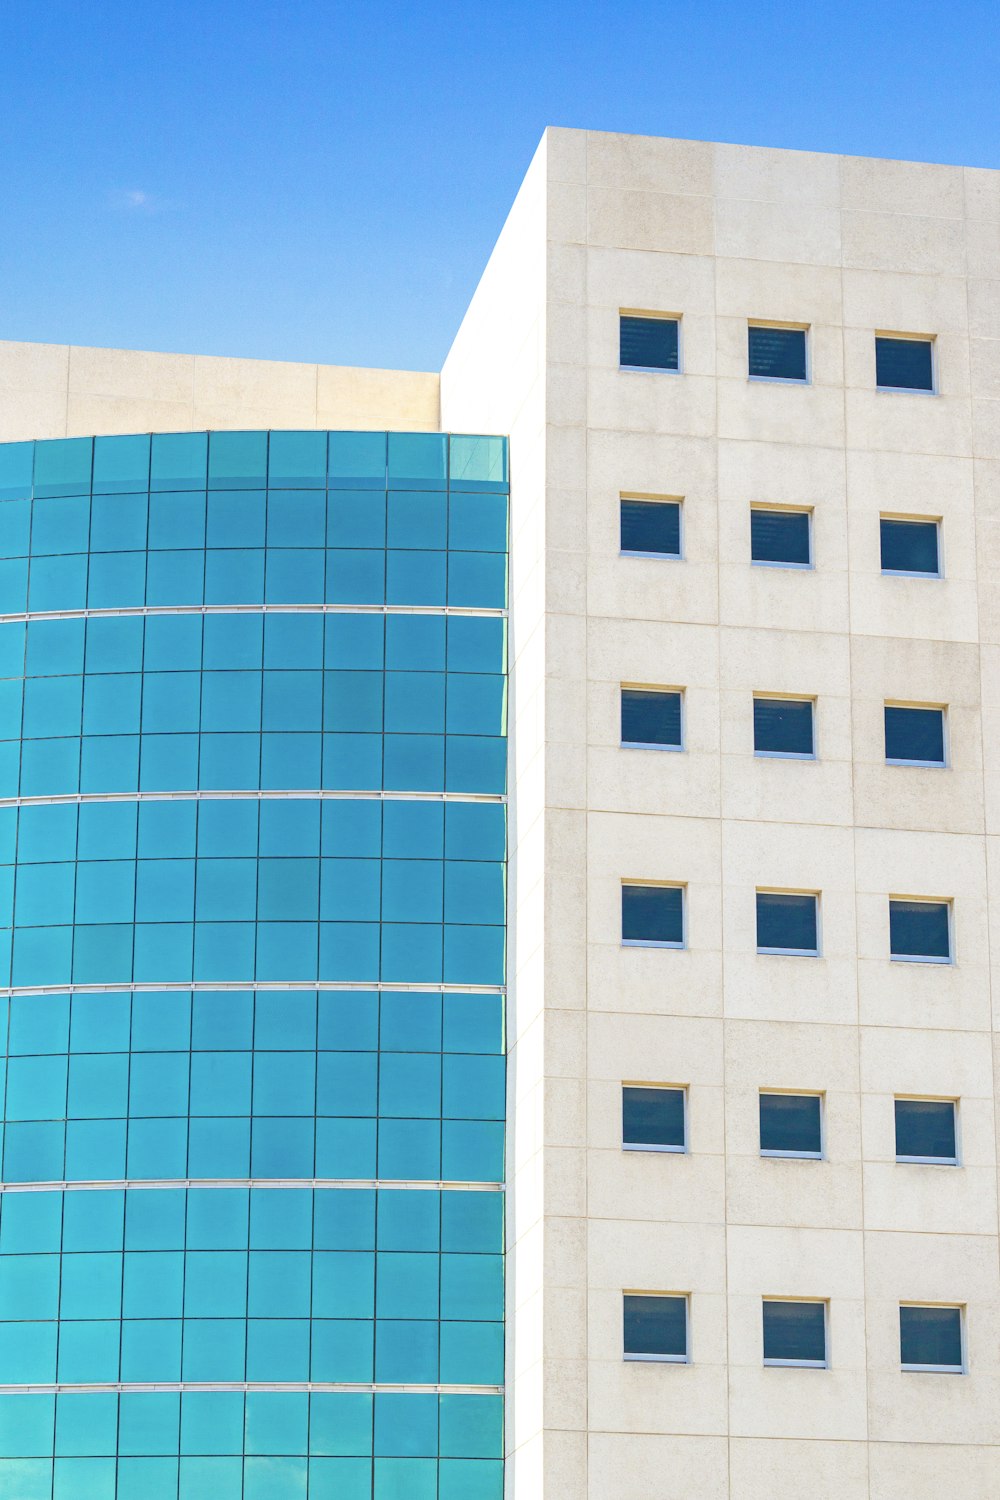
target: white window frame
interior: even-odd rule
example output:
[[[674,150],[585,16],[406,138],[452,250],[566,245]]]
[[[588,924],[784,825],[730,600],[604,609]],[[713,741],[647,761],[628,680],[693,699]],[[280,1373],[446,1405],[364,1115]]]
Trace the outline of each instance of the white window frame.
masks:
[[[823,1361],[796,1359],[782,1359],[763,1356],[763,1367],[771,1368],[830,1369],[830,1359],[829,1300],[823,1298],[769,1295],[762,1298],[762,1305],[769,1303],[798,1303],[812,1306],[821,1305],[824,1313],[824,1357]],[[762,1341],[763,1337],[763,1310],[762,1312]]]
[[[757,898],[758,894],[775,895],[809,896],[814,900],[816,916],[816,948],[810,950],[791,948],[784,948],[755,946],[756,955],[764,956],[822,957],[822,929],[821,892],[812,890],[766,887],[754,887],[755,939],[756,935]]]
[[[942,966],[955,966],[954,898],[922,895],[905,895],[898,893],[891,893],[888,898],[889,904],[890,927],[889,956],[892,963],[915,963]],[[943,905],[947,907],[949,953],[947,957],[928,955],[897,954],[892,952],[891,943],[891,903],[904,901],[917,904],[936,905]]]
[[[824,1091],[770,1087],[762,1087],[758,1088],[758,1137],[760,1125],[760,1099],[762,1095],[780,1095],[799,1098],[815,1098],[819,1099],[820,1123],[820,1148],[818,1152],[764,1148],[759,1142],[759,1154],[762,1159],[785,1160],[808,1160],[821,1161],[826,1159],[826,1103]],[[774,1300],[796,1300],[794,1299],[770,1299]]]
[[[750,547],[750,565],[755,568],[776,569],[802,572],[807,571],[815,571],[814,534],[814,507],[810,506],[762,502],[750,503],[750,511],[779,512],[806,515],[808,522],[809,561],[805,563],[758,559],[752,557],[752,535]],[[793,384],[802,384],[799,382],[779,382]]]
[[[933,710],[941,714],[942,724],[943,761],[933,761],[897,758],[885,756],[885,764],[890,766],[942,770],[951,768],[948,706],[943,704],[896,700],[884,700],[884,708]],[[883,742],[884,740],[884,717],[883,719]]]
[[[912,1364],[903,1363],[900,1359],[900,1368],[902,1373],[934,1373],[954,1375],[968,1374],[966,1318],[966,1305],[938,1302],[903,1301],[898,1304],[900,1310],[907,1307],[920,1308],[934,1307],[958,1311],[959,1317],[961,1351],[961,1361],[960,1365]]]
[[[948,1096],[934,1096],[910,1094],[894,1094],[893,1102],[894,1147],[895,1146],[896,1102],[920,1102],[945,1103],[952,1105],[955,1146],[955,1156],[949,1157],[922,1156],[895,1154],[895,1163],[908,1165],[915,1164],[953,1168],[962,1166],[959,1099]]]
[[[634,1080],[623,1080],[621,1085],[624,1099],[624,1089],[631,1088],[655,1089],[667,1092],[681,1092],[682,1098],[684,1143],[680,1146],[629,1142],[624,1139],[624,1123],[622,1131],[622,1150],[630,1152],[685,1155],[689,1153],[689,1114],[688,1085],[683,1085],[658,1082],[638,1082]]]
[[[667,504],[676,505],[679,511],[678,542],[678,553],[641,551],[619,548],[619,556],[633,558],[648,558],[669,561],[685,561],[685,513],[684,496],[621,491],[618,496],[619,514],[619,544],[621,535],[620,522],[620,509],[622,501],[651,504]],[[637,367],[623,367],[628,371]],[[668,371],[656,373],[678,373]]]
[[[875,391],[888,394],[899,394],[923,397],[933,397],[939,395],[938,371],[937,336],[932,334],[894,331],[882,328],[873,330],[873,353],[875,357],[876,371]],[[880,339],[886,339],[924,343],[929,343],[931,347],[931,369],[932,385],[929,390],[908,387],[882,386],[877,383],[877,351],[876,342]]]
[[[879,511],[880,577],[901,577],[929,581],[940,580],[945,577],[943,538],[943,516],[888,512]],[[881,524],[882,520],[910,524],[935,525],[937,540],[937,570],[932,572],[904,569],[882,568],[881,563]],[[915,394],[933,394],[916,392]]]
[[[634,750],[644,750],[677,754],[686,752],[686,709],[684,688],[677,686],[671,686],[622,682],[619,688],[619,724],[622,696],[625,691],[668,694],[680,697],[680,740],[678,744],[667,744],[659,742],[627,741],[620,739],[620,748]]]
[[[684,346],[683,315],[678,312],[652,311],[648,309],[641,309],[620,307],[618,311],[619,325],[619,354],[618,369],[620,373],[652,374],[659,376],[678,376],[684,374]],[[677,326],[677,346],[678,362],[676,370],[657,366],[648,367],[620,364],[620,322],[621,318],[630,318],[675,322]]]
[[[680,942],[658,940],[628,939],[621,937],[620,946],[624,948],[651,949],[678,951],[687,950],[688,939],[687,883],[681,882],[647,879],[630,878],[621,880],[620,884],[622,888],[627,886],[648,888],[652,887],[659,888],[679,889],[681,894],[682,936]]]
[[[807,323],[749,318],[747,322],[747,382],[797,387],[807,387],[812,385],[813,377],[811,339],[811,325]],[[801,380],[788,377],[754,375],[749,372],[749,330],[752,328],[798,331],[804,333],[805,355],[805,378]]]
[[[811,753],[783,751],[758,750],[755,745],[753,751],[754,758],[802,761],[815,761],[819,759],[816,746],[818,741],[817,728],[817,715],[818,701],[815,696],[752,691],[752,705],[761,700],[772,702],[809,702],[812,707],[812,729],[813,749]]]
[[[679,1366],[691,1364],[691,1326],[690,1293],[677,1291],[660,1291],[638,1290],[630,1288],[622,1291],[623,1327],[623,1362],[667,1364]],[[682,1300],[684,1304],[685,1320],[684,1343],[685,1341],[685,1355],[632,1353],[624,1350],[624,1299],[631,1296],[658,1297]]]

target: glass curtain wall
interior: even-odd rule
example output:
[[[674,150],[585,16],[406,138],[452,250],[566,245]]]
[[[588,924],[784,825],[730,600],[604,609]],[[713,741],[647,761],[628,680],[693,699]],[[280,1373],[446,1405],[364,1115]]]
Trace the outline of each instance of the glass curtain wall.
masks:
[[[0,1024],[5,1060],[0,1217],[0,1497],[21,1500],[495,1500],[502,1494],[504,1016],[507,453],[500,437],[277,431],[72,439],[0,446]]]

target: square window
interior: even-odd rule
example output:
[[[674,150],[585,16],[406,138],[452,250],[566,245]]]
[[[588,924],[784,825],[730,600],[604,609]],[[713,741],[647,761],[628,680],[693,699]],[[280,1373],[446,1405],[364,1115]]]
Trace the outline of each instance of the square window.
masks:
[[[806,332],[805,328],[792,328],[750,324],[748,328],[748,373],[750,378],[804,383],[808,380]]]
[[[890,930],[890,953],[893,960],[951,963],[950,904],[945,902],[900,899],[889,902]]]
[[[688,1359],[688,1300],[686,1296],[655,1294],[624,1294],[624,1356],[626,1360],[686,1363]]]
[[[620,501],[620,549],[624,555],[645,555],[677,559],[681,558],[681,502],[672,500],[652,500],[621,496]]]
[[[900,1357],[902,1370],[952,1373],[964,1373],[963,1328],[962,1310],[960,1306],[927,1306],[899,1305],[900,1333]]]
[[[620,319],[620,367],[650,371],[656,370],[679,371],[679,319],[661,316],[642,316],[621,314]]]
[[[825,1368],[827,1364],[826,1333],[826,1303],[822,1301],[793,1301],[763,1300],[763,1342],[764,1364],[771,1366],[798,1366]]]
[[[757,952],[765,954],[787,954],[813,956],[818,954],[818,897],[814,894],[785,893],[757,890],[756,898]]]
[[[793,1094],[760,1092],[759,1101],[760,1152],[762,1156],[818,1159],[822,1157],[822,1115],[821,1096],[817,1094]]]
[[[684,909],[683,886],[627,884],[622,885],[622,943],[628,945],[680,948],[684,946]]]
[[[753,702],[754,754],[762,757],[815,758],[814,728],[814,700],[755,696]]]
[[[884,712],[885,754],[887,763],[892,764],[942,767],[946,764],[945,751],[944,709],[885,704]]]
[[[954,1101],[896,1098],[894,1102],[896,1159],[900,1162],[957,1165],[956,1122],[956,1106]]]
[[[806,510],[769,509],[755,506],[751,510],[751,562],[757,565],[791,567],[812,567],[811,536],[811,513]]]
[[[623,1148],[629,1150],[681,1152],[686,1151],[686,1095],[684,1089],[653,1086],[624,1085],[623,1090]]]
[[[875,336],[876,384],[879,390],[934,392],[933,339]]]
[[[940,577],[939,533],[940,523],[936,520],[925,521],[896,519],[882,516],[880,520],[880,546],[881,568],[882,573],[911,576]]]
[[[622,687],[621,692],[621,738],[623,746],[648,748],[654,747],[682,750],[682,694],[678,691],[630,688]]]

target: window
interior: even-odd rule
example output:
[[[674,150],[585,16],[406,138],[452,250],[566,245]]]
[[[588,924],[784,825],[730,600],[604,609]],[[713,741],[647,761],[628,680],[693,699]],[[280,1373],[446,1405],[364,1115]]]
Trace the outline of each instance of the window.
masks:
[[[682,1152],[686,1151],[686,1094],[684,1089],[653,1086],[624,1085],[623,1090],[623,1147],[628,1150]]]
[[[621,314],[620,319],[620,367],[650,371],[656,370],[679,371],[679,318],[666,316]]]
[[[768,566],[799,567],[812,567],[811,541],[811,516],[808,510],[770,509],[755,506],[751,510],[751,559],[754,564]]]
[[[890,953],[893,960],[947,963],[951,961],[950,916],[950,903],[937,901],[890,899]]]
[[[753,699],[754,755],[765,757],[813,758],[815,754],[814,733],[814,705],[812,700],[757,696]]]
[[[678,559],[681,555],[681,502],[677,500],[654,500],[623,496],[620,500],[620,551],[626,555],[644,555]]]
[[[927,338],[911,337],[875,336],[876,366],[876,386],[882,390],[934,392],[933,341]]]
[[[815,1094],[761,1093],[759,1099],[760,1150],[763,1157],[822,1158],[821,1095]]]
[[[901,765],[918,765],[942,767],[946,764],[945,750],[944,709],[886,704],[884,710],[885,754],[887,763]]]
[[[814,894],[787,893],[757,890],[756,895],[757,953],[770,954],[817,955],[818,951],[818,897]]]
[[[956,1108],[955,1101],[897,1098],[894,1100],[895,1122],[895,1148],[897,1161],[909,1163],[934,1163],[955,1165],[957,1161],[956,1136]]]
[[[763,1303],[763,1338],[764,1364],[771,1366],[798,1366],[824,1368],[827,1363],[826,1340],[826,1303],[822,1301],[785,1301],[765,1299]]]
[[[900,1305],[900,1357],[903,1370],[951,1373],[962,1373],[964,1369],[963,1328],[962,1307],[956,1306]]]
[[[750,379],[781,380],[801,383],[807,381],[807,352],[805,328],[795,328],[750,324],[748,328],[748,371]]]
[[[680,750],[682,746],[681,692],[622,687],[621,692],[621,739],[624,746],[645,748],[654,747]]]
[[[686,1363],[688,1359],[688,1298],[682,1295],[646,1294],[624,1294],[624,1356],[626,1360]]]
[[[935,520],[928,521],[897,519],[882,516],[880,520],[881,569],[883,573],[910,576],[940,577],[939,539],[939,522]]]
[[[622,886],[622,941],[624,945],[667,947],[684,947],[684,912],[683,887],[671,885],[648,885],[627,883]]]

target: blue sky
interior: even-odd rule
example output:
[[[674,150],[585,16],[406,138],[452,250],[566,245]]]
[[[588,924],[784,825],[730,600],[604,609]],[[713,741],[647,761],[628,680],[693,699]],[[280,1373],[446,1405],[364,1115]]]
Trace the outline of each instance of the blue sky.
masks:
[[[438,368],[543,129],[551,124],[1000,167],[1000,8],[994,0],[672,0],[429,0],[387,4],[368,0],[98,0],[8,0],[0,12],[0,188],[4,210],[0,246],[0,337],[355,364]]]

